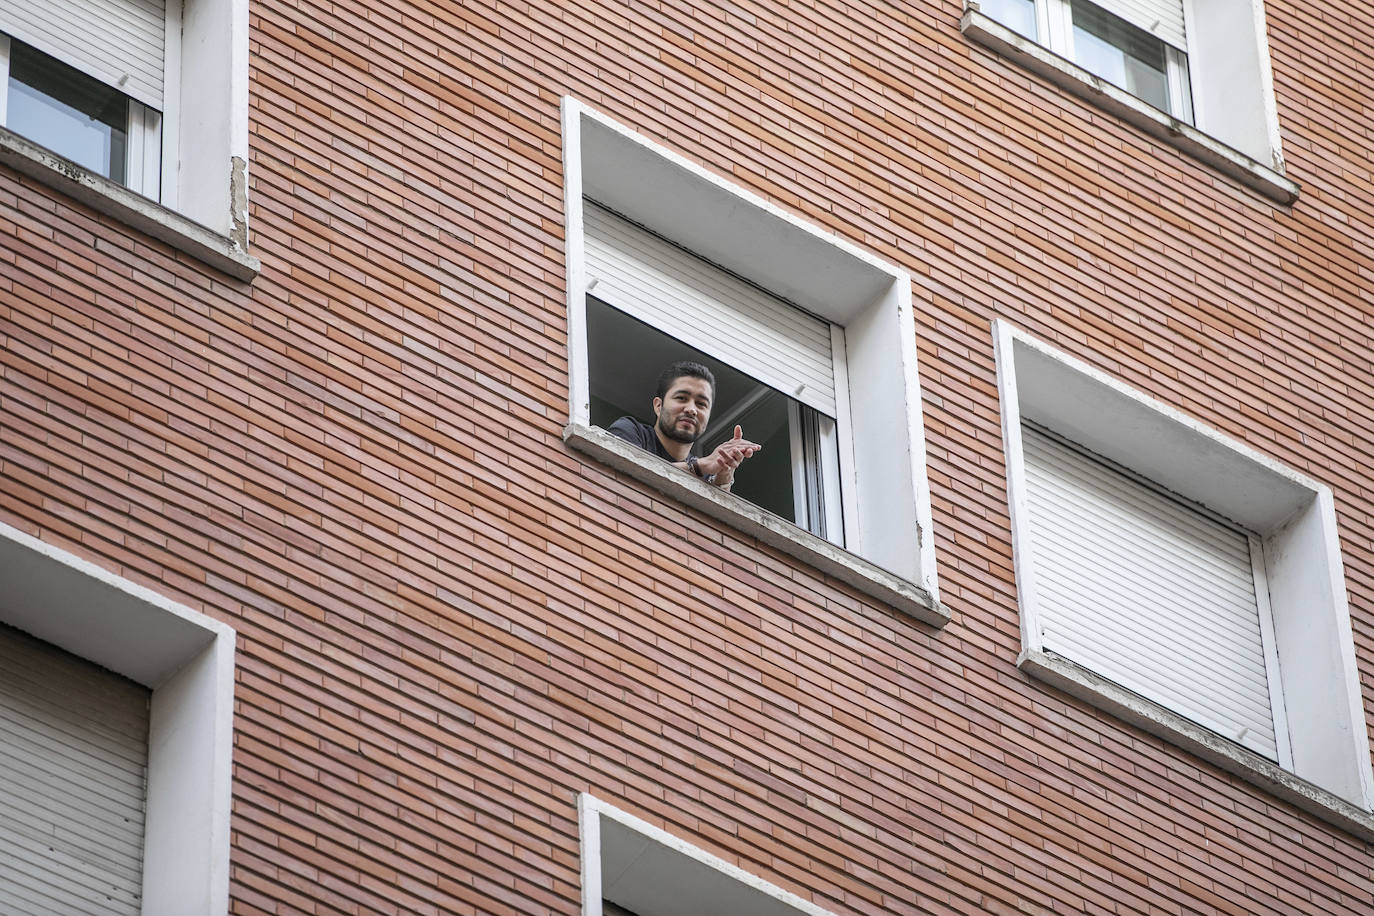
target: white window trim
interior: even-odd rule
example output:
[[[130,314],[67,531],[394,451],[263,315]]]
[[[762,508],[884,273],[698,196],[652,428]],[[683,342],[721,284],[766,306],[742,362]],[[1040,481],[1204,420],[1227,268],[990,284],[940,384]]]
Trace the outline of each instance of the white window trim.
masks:
[[[785,912],[799,916],[833,916],[832,912],[775,885],[609,804],[585,792],[579,794],[578,803],[581,852],[582,916],[602,916],[605,883],[602,871],[602,832],[608,821],[611,829],[624,828],[663,851],[704,867],[719,874],[723,884],[732,883],[766,899],[766,913],[777,916]],[[746,908],[729,910],[737,916],[748,916],[755,911]],[[684,912],[680,900],[672,912]],[[672,896],[673,890],[665,888],[665,896]]]
[[[965,0],[965,11],[960,23],[961,32],[969,39],[1035,73],[1077,97],[1103,109],[1278,204],[1288,206],[1297,200],[1301,187],[1283,174],[1283,160],[1267,45],[1259,46],[1261,85],[1272,166],[1255,159],[1180,118],[1162,112],[1123,89],[1095,75],[1033,39],[1020,35],[980,11],[977,0]],[[1206,124],[1204,106],[1196,97],[1192,99],[1193,115],[1198,124]],[[1048,4],[1036,3],[1038,27],[1044,30],[1050,26],[1041,12]],[[1191,32],[1188,40],[1190,61],[1200,60]],[[1263,35],[1263,7],[1256,14]]]
[[[999,320],[993,323],[1022,641],[1021,670],[1190,752],[1367,841],[1374,841],[1374,779],[1331,491],[1324,485],[1295,472]],[[1030,561],[1032,532],[1020,426],[1028,418],[1172,491],[1201,504],[1255,532],[1262,539],[1274,630],[1270,644],[1289,671],[1284,681],[1287,726],[1293,731],[1289,765],[1281,767],[1043,647],[1034,568]]]
[[[943,626],[950,614],[939,602],[919,389],[909,275],[632,132],[572,98],[563,99],[565,225],[571,416],[563,438],[572,446],[929,624]],[[855,398],[839,397],[836,417],[846,546],[842,549],[738,498],[702,483],[591,425],[586,317],[587,275],[583,228],[583,197],[591,197],[706,259],[845,329],[848,389],[862,391],[884,379],[884,400],[857,398],[858,408],[872,415],[855,418]],[[843,431],[866,424],[888,438],[857,448]],[[905,422],[875,423],[872,416],[894,417],[894,403]]]
[[[260,261],[248,253],[248,0],[204,0],[185,13],[179,0],[168,0],[166,27],[164,107],[161,117],[162,151],[144,157],[162,166],[155,178],[150,168],[145,173],[147,196],[81,167],[0,125],[0,163],[242,281],[252,281],[261,270]],[[192,66],[185,67],[181,47],[187,42],[201,49]]]
[[[0,581],[5,583],[8,598],[0,608],[0,621],[152,689],[143,865],[142,912],[146,916],[221,916],[228,911],[235,633],[229,627],[8,526],[0,524]]]

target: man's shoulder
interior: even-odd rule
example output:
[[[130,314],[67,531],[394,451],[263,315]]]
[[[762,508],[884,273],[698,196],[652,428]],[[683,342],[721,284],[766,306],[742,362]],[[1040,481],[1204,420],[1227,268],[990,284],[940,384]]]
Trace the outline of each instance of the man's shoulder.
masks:
[[[655,437],[651,426],[630,416],[622,416],[607,427],[608,432],[631,443],[644,448],[651,448],[651,442]]]

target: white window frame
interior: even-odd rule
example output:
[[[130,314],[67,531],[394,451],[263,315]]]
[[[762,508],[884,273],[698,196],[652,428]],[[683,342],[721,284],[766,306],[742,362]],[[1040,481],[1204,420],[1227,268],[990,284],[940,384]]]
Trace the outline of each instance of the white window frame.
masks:
[[[563,99],[565,225],[570,382],[570,421],[563,438],[571,445],[897,608],[939,627],[950,618],[938,598],[909,275],[624,128],[572,98]],[[585,199],[594,200],[702,258],[843,329],[849,396],[837,397],[838,474],[846,545],[843,549],[761,509],[688,476],[591,425],[586,316],[588,280],[583,238],[583,211]]]
[[[585,792],[578,797],[582,890],[582,916],[603,916],[603,899],[608,899],[643,916],[694,916],[705,912],[736,916],[834,916],[831,912],[742,869]],[[625,855],[632,846],[637,854]]]
[[[0,126],[0,162],[244,281],[254,279],[261,266],[248,252],[248,0],[197,0],[184,6],[181,0],[167,0],[164,58],[163,110],[160,114],[161,153],[145,148],[139,186],[143,192],[76,167],[56,154]],[[187,59],[180,53],[184,46],[198,49]],[[157,115],[144,111],[145,137],[147,119]]]
[[[1018,666],[1025,672],[1166,739],[1320,817],[1367,839],[1374,839],[1374,777],[1346,593],[1332,493],[1328,487],[1294,471],[999,320],[993,324],[1022,642]],[[1021,430],[1028,419],[1162,487],[1232,520],[1261,540],[1272,628],[1265,636],[1276,656],[1291,750],[1276,764],[1045,649],[1040,634],[1036,571],[1030,560],[1035,529],[1029,515]]]
[[[1038,74],[1068,92],[1121,118],[1169,145],[1231,177],[1278,204],[1293,204],[1301,188],[1286,176],[1268,43],[1263,0],[1184,0],[1190,107],[1173,114],[1161,111],[1072,62],[1072,33],[1065,0],[1035,0],[1038,39],[1023,36],[983,13],[977,0],[966,0],[960,29],[967,38]],[[1170,94],[1182,88],[1171,65]]]
[[[146,916],[221,916],[228,911],[235,632],[231,628],[9,526],[0,524],[0,582],[5,583],[6,601],[0,604],[0,621],[152,689],[143,864],[142,913]]]

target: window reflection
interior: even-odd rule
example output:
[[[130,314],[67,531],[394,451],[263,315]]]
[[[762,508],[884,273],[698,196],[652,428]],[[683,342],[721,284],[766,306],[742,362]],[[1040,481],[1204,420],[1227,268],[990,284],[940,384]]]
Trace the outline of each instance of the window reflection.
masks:
[[[1028,38],[1035,40],[1037,35],[1034,0],[980,0],[980,11],[994,20]]]
[[[124,184],[128,184],[127,153],[127,133],[130,100],[127,96],[65,64],[22,43],[11,39],[6,127],[91,171]]]
[[[1146,102],[1164,111],[1169,111],[1168,77],[1165,45],[1163,41],[1084,0],[1071,0],[1075,62],[1094,74],[1122,88]]]

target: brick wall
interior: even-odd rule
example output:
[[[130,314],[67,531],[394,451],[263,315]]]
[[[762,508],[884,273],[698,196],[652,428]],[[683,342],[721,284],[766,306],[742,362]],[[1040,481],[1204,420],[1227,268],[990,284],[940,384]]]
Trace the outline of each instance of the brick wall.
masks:
[[[1027,679],[1014,667],[1020,641],[989,320],[1003,318],[1334,488],[1367,718],[1374,722],[1373,397],[1370,331],[1373,91],[1361,74],[1374,42],[1374,10],[1266,3],[1287,172],[1304,190],[1285,210],[961,38],[957,3],[381,3],[265,0],[251,4],[251,229],[263,273],[245,286],[0,168],[0,519],[231,624],[239,631],[231,890],[233,912],[577,913],[580,891],[575,793],[586,790],[835,912],[1357,913],[1374,911],[1374,850],[1161,741]],[[563,447],[568,400],[559,99],[567,94],[912,273],[941,594],[954,619],[941,631],[919,625]]]

